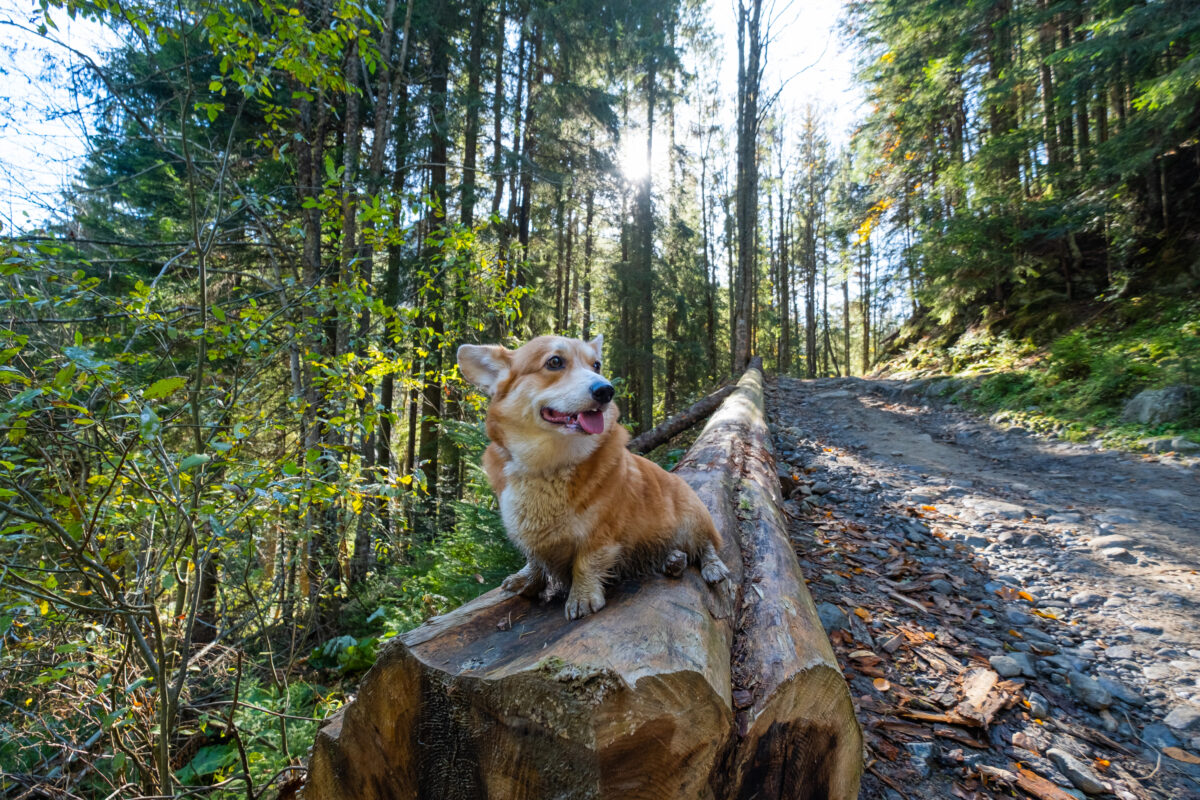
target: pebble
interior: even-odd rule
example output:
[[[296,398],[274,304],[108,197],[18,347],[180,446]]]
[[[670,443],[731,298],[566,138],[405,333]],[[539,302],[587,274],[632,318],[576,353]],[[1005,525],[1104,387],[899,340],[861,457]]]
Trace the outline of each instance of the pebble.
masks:
[[[1079,672],[1070,672],[1068,678],[1072,694],[1075,698],[1094,711],[1106,709],[1113,704],[1113,696],[1097,680]]]
[[[1033,623],[1035,617],[1018,609],[1009,609],[1004,613],[1007,620],[1014,625],[1021,626],[1027,626]]]
[[[1163,720],[1164,724],[1176,730],[1185,731],[1200,730],[1200,708],[1190,705],[1181,704],[1174,707]]]
[[[1047,719],[1050,713],[1049,704],[1046,698],[1037,692],[1031,692],[1027,698],[1031,715],[1036,719]]]
[[[827,632],[837,629],[849,630],[849,621],[846,612],[837,606],[827,602],[822,602],[817,607],[818,616],[823,626]]]
[[[1091,539],[1089,543],[1090,548],[1101,550],[1105,548],[1114,547],[1122,547],[1131,546],[1135,544],[1134,540],[1128,536],[1117,534],[1109,534],[1096,537]]]
[[[1160,750],[1166,747],[1174,747],[1179,746],[1181,742],[1170,729],[1165,724],[1159,723],[1154,723],[1146,726],[1143,730],[1140,738],[1149,745]]]
[[[1084,763],[1069,753],[1059,748],[1050,748],[1046,755],[1072,783],[1076,787],[1087,794],[1092,795],[1107,793],[1109,789],[1108,784],[1102,782],[1096,774]]]
[[[1132,630],[1152,635],[1160,635],[1164,632],[1162,626],[1156,624],[1142,621],[1144,622],[1136,622],[1130,625]]]
[[[1096,679],[1097,683],[1105,690],[1114,697],[1132,706],[1139,707],[1145,705],[1145,700],[1141,694],[1120,682],[1110,678],[1101,676]]]
[[[1013,656],[1005,655],[998,655],[989,657],[989,662],[991,666],[1001,677],[1008,678],[1016,677],[1022,674],[1022,666]]]
[[[1170,677],[1174,674],[1175,670],[1167,664],[1151,664],[1142,667],[1142,672],[1146,679],[1151,680],[1163,680]]]
[[[1071,607],[1084,608],[1101,604],[1108,598],[1096,592],[1084,591],[1071,596],[1068,601]]]
[[[1127,549],[1122,547],[1107,547],[1100,551],[1102,555],[1112,561],[1116,561],[1124,563],[1136,563],[1137,557]]]

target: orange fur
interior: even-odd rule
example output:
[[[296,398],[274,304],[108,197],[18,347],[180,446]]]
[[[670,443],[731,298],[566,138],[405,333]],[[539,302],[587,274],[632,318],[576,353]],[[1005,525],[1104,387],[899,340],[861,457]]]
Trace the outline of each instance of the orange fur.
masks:
[[[603,585],[617,576],[659,569],[673,551],[682,551],[690,561],[701,563],[703,577],[711,584],[727,580],[728,572],[717,555],[721,539],[706,508],[685,481],[625,449],[629,434],[617,422],[620,412],[612,402],[597,404],[588,389],[605,382],[593,365],[600,359],[600,343],[544,335],[513,351],[494,346],[459,348],[459,360],[464,376],[492,395],[485,428],[491,441],[482,463],[499,501],[509,537],[528,559],[526,567],[506,580],[503,588],[531,595],[541,590],[549,579],[571,585],[565,613],[576,619],[604,606]],[[547,421],[541,410],[551,405],[559,412],[573,413],[602,408],[604,432],[591,434]]]

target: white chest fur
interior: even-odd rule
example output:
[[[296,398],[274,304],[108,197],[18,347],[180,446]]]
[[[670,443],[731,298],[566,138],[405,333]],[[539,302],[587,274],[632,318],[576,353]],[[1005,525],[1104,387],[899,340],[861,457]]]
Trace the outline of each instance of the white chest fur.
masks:
[[[510,475],[500,499],[501,514],[509,537],[528,554],[535,554],[551,548],[557,550],[579,535],[579,521],[571,510],[568,497],[568,473],[561,473],[548,476]]]

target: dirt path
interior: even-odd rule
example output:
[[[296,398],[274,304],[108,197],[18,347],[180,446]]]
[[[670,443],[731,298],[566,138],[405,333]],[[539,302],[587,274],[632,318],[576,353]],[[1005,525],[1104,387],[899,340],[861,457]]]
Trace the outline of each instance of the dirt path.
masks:
[[[1200,474],[1196,461],[1107,452],[1003,429],[949,406],[931,406],[904,383],[847,379],[804,381],[781,379],[768,390],[768,409],[793,524],[792,534],[813,594],[851,682],[873,759],[861,797],[1011,797],[1013,791],[1033,797],[1200,798],[1200,767],[1187,761],[1200,752]]]

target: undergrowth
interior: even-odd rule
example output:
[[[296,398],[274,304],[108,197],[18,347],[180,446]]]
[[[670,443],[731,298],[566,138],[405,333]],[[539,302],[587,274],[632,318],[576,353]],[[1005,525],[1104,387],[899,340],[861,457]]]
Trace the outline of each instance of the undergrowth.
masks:
[[[1140,391],[1179,384],[1200,385],[1200,301],[1192,299],[1145,297],[1110,301],[1090,318],[1039,347],[1029,339],[1017,339],[1007,331],[990,331],[977,327],[958,334],[929,334],[913,341],[887,363],[882,372],[905,376],[949,375],[960,380],[936,386],[937,393],[954,394],[956,401],[1005,421],[1036,431],[1056,434],[1070,440],[1099,438],[1114,446],[1137,446],[1138,440],[1148,436],[1179,435],[1200,443],[1200,407],[1180,421],[1153,426],[1126,423],[1121,418],[1125,404]]]

